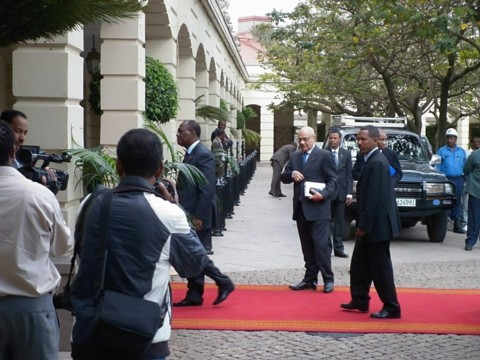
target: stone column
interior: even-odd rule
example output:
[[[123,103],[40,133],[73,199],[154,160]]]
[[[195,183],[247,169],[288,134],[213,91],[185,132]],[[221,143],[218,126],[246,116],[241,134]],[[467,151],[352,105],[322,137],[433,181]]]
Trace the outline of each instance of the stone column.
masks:
[[[102,59],[101,64],[101,73],[104,77],[101,81],[101,107],[104,112],[102,116],[100,138],[102,144],[115,147],[120,137],[127,131],[133,128],[139,128],[143,126],[143,120],[142,115],[145,109],[145,51],[144,47],[145,39],[145,15],[142,11],[133,19],[124,19],[118,23],[102,25],[101,34],[103,41],[101,48]]]
[[[463,148],[463,149],[468,150],[470,140],[469,139],[470,135],[469,130],[470,118],[468,117],[464,117],[458,122],[457,129],[458,137],[457,141],[457,145]]]
[[[269,160],[273,154],[274,142],[274,113],[267,108],[267,104],[266,104],[260,108],[260,120],[261,118],[260,127],[261,140],[260,147],[260,161],[269,161]]]
[[[208,72],[204,67],[203,69],[197,69],[196,74],[196,80],[195,99],[201,96],[200,100],[200,104],[209,105],[209,89]],[[201,133],[201,139],[204,141],[208,141],[208,147],[210,143],[210,135],[213,130],[214,129],[210,130],[211,125],[215,125],[215,122],[201,118],[197,118],[197,120],[201,125],[202,130]]]
[[[184,120],[195,119],[195,104],[194,102],[196,90],[195,75],[195,59],[191,56],[186,57],[180,57],[179,62],[177,76],[177,82],[179,90],[179,107],[178,120]]]
[[[73,147],[73,141],[83,146],[83,109],[80,105],[83,95],[83,58],[79,55],[83,48],[83,29],[56,38],[50,42],[39,41],[35,43],[20,44],[12,55],[13,66],[12,73],[12,92],[16,101],[14,108],[24,112],[29,120],[29,131],[26,141],[26,145],[39,145],[41,149],[49,153],[60,153]],[[79,178],[75,176],[75,167],[73,163],[51,164],[52,168],[70,172],[70,178],[67,190],[58,192],[57,196],[63,205],[65,219],[71,228],[74,224],[75,211],[82,194],[82,186],[78,184]],[[40,161],[38,166],[42,165]]]

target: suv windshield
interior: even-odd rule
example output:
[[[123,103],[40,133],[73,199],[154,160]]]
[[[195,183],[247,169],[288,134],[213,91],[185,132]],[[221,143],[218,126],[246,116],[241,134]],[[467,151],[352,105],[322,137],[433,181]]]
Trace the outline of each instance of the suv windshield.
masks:
[[[388,134],[388,147],[394,150],[399,155],[399,160],[410,161],[428,161],[428,157],[418,137],[410,134]],[[343,144],[344,148],[352,152],[352,156],[354,159],[358,150],[358,145],[356,139],[356,134],[345,134]]]

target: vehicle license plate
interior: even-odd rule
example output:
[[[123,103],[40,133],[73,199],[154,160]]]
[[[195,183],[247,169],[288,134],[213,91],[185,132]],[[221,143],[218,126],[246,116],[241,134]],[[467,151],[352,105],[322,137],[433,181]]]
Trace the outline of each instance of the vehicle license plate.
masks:
[[[397,206],[406,207],[415,207],[416,205],[416,199],[406,199],[396,198]]]

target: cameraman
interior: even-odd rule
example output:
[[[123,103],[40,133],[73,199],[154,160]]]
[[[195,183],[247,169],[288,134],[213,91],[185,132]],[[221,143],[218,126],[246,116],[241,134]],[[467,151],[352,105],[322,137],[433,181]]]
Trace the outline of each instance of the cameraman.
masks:
[[[49,256],[61,256],[71,250],[73,243],[70,230],[66,225],[58,202],[55,196],[43,186],[27,179],[12,167],[15,153],[15,137],[10,125],[0,119],[0,219],[0,310],[0,359],[34,359],[43,360],[58,359],[59,333],[58,322],[51,295],[59,286],[61,277]]]
[[[20,149],[24,142],[26,138],[28,131],[28,123],[27,116],[23,112],[16,110],[12,109],[8,109],[3,111],[0,115],[0,120],[6,121],[11,127],[14,133],[15,139],[15,153]],[[55,194],[58,192],[61,186],[62,185],[57,182],[57,178],[53,170],[47,167],[45,169],[48,175],[50,181],[49,182],[45,176],[41,176],[40,182],[45,186],[46,186]],[[11,166],[17,169],[21,168],[23,165],[15,157]]]
[[[5,110],[0,114],[0,119],[6,121],[11,127],[14,133],[15,137],[15,152],[17,152],[23,144],[26,138],[28,131],[28,125],[27,116],[23,112],[16,110],[11,109],[9,110]],[[18,168],[22,166],[15,158],[13,162],[13,167]]]

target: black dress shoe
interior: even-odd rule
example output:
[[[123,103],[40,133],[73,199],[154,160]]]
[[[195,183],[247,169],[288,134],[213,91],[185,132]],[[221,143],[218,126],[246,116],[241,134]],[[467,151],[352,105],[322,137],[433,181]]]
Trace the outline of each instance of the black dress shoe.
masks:
[[[278,196],[274,195],[271,191],[267,193],[270,195],[271,195],[271,196],[276,198]]]
[[[368,312],[369,310],[369,309],[368,305],[357,305],[351,302],[350,303],[340,304],[341,308],[347,310],[357,310],[361,312]]]
[[[203,300],[194,300],[186,298],[176,303],[173,303],[173,306],[177,307],[196,306],[200,306],[203,304]]]
[[[334,283],[332,282],[326,282],[324,285],[323,292],[325,293],[329,293],[333,292],[334,288]]]
[[[343,252],[337,252],[333,255],[335,255],[335,257],[346,258],[348,258],[348,254],[347,254]]]
[[[226,300],[230,293],[232,293],[234,290],[234,285],[233,283],[229,283],[231,284],[223,285],[219,286],[218,292],[218,296],[217,297],[213,303],[213,305],[217,305],[221,303]]]
[[[397,319],[401,318],[401,313],[400,311],[390,312],[385,310],[381,310],[381,311],[374,313],[373,312],[370,316],[371,318],[382,319]]]
[[[299,284],[295,285],[290,285],[289,288],[293,290],[316,290],[316,284],[312,283],[304,282],[306,281],[301,281]]]
[[[287,197],[287,196],[283,194],[279,194],[281,195],[278,195],[278,197]]]

